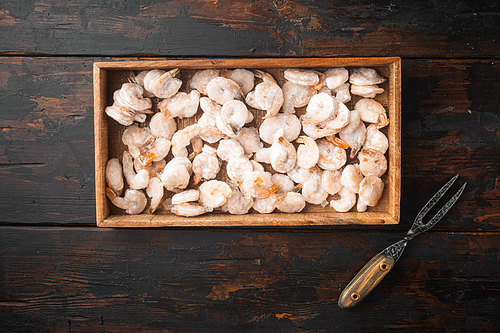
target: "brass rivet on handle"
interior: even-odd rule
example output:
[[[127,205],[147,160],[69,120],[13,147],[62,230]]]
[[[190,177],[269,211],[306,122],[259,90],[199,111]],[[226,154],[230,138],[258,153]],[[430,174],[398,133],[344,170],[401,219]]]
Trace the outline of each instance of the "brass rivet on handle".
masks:
[[[351,300],[354,301],[358,301],[360,299],[360,295],[358,293],[354,292],[350,295]]]
[[[390,265],[385,262],[381,262],[379,266],[380,270],[385,271],[389,269]]]

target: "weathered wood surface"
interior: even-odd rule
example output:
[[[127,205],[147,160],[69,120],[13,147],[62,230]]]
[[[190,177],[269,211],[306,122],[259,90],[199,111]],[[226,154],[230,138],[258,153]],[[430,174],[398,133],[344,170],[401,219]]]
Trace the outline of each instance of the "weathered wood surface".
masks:
[[[0,57],[0,96],[2,103],[0,117],[0,192],[0,222],[35,224],[46,223],[95,225],[92,71],[92,58],[32,58]],[[442,184],[458,172],[463,176],[459,179],[470,183],[457,205],[436,228],[442,230],[497,230],[500,226],[500,149],[499,145],[500,123],[498,107],[500,96],[498,81],[500,74],[500,64],[493,60],[404,60],[402,67],[402,201],[401,222],[397,230],[407,229],[417,212]]]
[[[259,1],[154,1],[72,1],[51,0],[42,2],[27,0],[0,3],[0,54],[86,55],[110,56],[123,55],[216,56],[254,55],[289,56],[386,56],[419,57],[496,57],[500,55],[500,41],[498,37],[500,4],[495,1],[380,1],[299,1],[295,0]]]
[[[280,233],[269,231],[234,232],[199,230],[63,228],[1,227],[0,232],[0,321],[5,332],[147,332],[161,330],[172,332],[333,332],[482,332],[499,330],[500,292],[499,233],[426,233],[412,240],[392,271],[359,306],[347,310],[338,308],[337,300],[343,288],[361,267],[376,253],[400,237],[392,232],[362,233],[354,231],[327,232],[315,231]]]

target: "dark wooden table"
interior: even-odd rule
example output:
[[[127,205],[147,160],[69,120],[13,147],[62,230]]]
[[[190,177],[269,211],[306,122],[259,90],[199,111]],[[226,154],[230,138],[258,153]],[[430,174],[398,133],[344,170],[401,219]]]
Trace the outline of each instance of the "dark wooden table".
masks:
[[[491,332],[500,330],[500,145],[500,5],[493,1],[337,1],[141,1],[45,1],[1,1],[0,7],[0,332],[242,332]],[[261,57],[402,56],[402,212],[399,226],[340,226],[320,228],[225,229],[217,228],[105,229],[95,227],[92,65],[93,61],[152,57],[176,58],[209,57]],[[342,310],[336,305],[340,293],[353,276],[372,256],[404,235],[421,206],[456,172],[461,175],[458,183],[469,182],[461,199],[434,229],[412,240],[396,266],[367,299],[354,309]]]

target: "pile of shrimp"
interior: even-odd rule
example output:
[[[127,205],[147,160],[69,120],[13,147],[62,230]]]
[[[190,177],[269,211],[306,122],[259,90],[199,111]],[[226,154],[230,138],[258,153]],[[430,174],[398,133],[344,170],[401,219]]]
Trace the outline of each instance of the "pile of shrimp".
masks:
[[[387,80],[371,68],[347,68],[335,67],[322,72],[308,69],[286,69],[280,79],[281,84],[269,73],[260,70],[234,69],[211,69],[199,70],[184,83],[180,78],[181,72],[178,68],[166,71],[158,69],[136,73],[131,72],[127,82],[113,94],[113,105],[107,107],[105,113],[125,127],[121,139],[126,148],[121,156],[112,157],[106,164],[107,196],[114,205],[129,214],[151,213],[168,212],[187,217],[218,211],[234,214],[245,214],[252,210],[264,214],[276,211],[288,213],[300,212],[309,204],[327,206],[338,212],[363,211],[377,204],[383,193],[384,183],[381,178],[387,169],[386,152],[388,148],[388,138],[380,129],[390,124],[385,108],[374,98],[385,90],[377,85]],[[264,114],[260,128],[250,126],[257,114]],[[186,119],[191,125],[178,129],[178,119]],[[358,96],[353,108],[349,109],[346,104],[352,100],[352,95]]]

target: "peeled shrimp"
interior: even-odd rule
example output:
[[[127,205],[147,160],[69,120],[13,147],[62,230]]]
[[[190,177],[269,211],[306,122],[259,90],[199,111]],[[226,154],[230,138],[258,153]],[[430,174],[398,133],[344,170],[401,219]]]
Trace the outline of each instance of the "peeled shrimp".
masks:
[[[131,154],[126,150],[123,154],[123,161],[122,159],[123,167],[123,172],[127,182],[130,188],[137,190],[146,188],[148,184],[149,180],[149,172],[146,170],[140,170],[139,172],[135,173],[133,165],[133,158]]]
[[[197,185],[202,179],[207,180],[214,179],[217,175],[221,167],[221,163],[217,155],[217,150],[207,145],[203,145],[202,152],[195,157],[192,163],[193,171],[194,174],[193,179],[193,185]]]
[[[235,158],[228,160],[226,168],[227,172],[227,176],[231,179],[238,181],[242,181],[249,173],[253,172],[254,168],[252,163],[245,157],[241,158]]]
[[[113,191],[115,193],[119,196],[123,190],[124,184],[121,164],[118,158],[112,158],[107,162],[106,169],[106,180],[108,185]]]
[[[332,128],[322,128],[321,126],[313,124],[304,124],[302,127],[304,133],[309,137],[315,140],[328,136],[334,135],[338,133],[340,129]]]
[[[286,193],[292,191],[295,185],[291,178],[287,175],[278,173],[276,173],[272,175],[271,179],[273,183],[279,185],[279,189],[274,193]]]
[[[169,161],[165,168],[161,173],[160,177],[162,181],[163,186],[169,191],[177,192],[186,188],[189,184],[190,178],[192,171],[192,165],[188,158],[182,157],[176,157]]]
[[[188,217],[192,217],[201,215],[207,213],[207,210],[202,206],[198,204],[194,203],[180,203],[182,204],[174,205],[172,207],[170,211],[176,215]]]
[[[287,69],[284,73],[285,79],[294,83],[302,85],[314,86],[319,83],[319,77],[317,72],[311,70],[299,69]]]
[[[253,197],[259,199],[266,198],[273,194],[279,187],[279,185],[274,186],[271,178],[271,174],[267,172],[253,171],[247,175],[240,186],[241,191],[244,195]]]
[[[220,76],[220,70],[216,69],[207,69],[205,70],[201,70],[196,72],[190,80],[189,79],[188,85],[190,88],[198,90],[201,94],[206,95],[207,95],[207,84],[213,79],[219,76]]]
[[[132,71],[130,75],[130,80],[133,82],[138,84],[142,86],[144,89],[143,93],[144,97],[150,97],[148,98],[155,97],[155,95],[144,88],[144,80],[145,76],[150,72],[146,70],[139,72],[136,76]]]
[[[332,90],[335,94],[335,97],[339,102],[346,103],[350,101],[351,101],[350,86],[350,84],[349,83],[345,83]]]
[[[284,131],[284,136],[287,140],[291,142],[295,140],[299,136],[302,126],[299,120],[295,115],[289,114],[284,114],[280,113],[272,117],[264,120],[259,128],[259,133],[260,137],[265,143],[272,144],[276,133],[281,127]]]
[[[363,145],[364,148],[370,148],[378,150],[384,155],[387,150],[389,145],[387,137],[383,133],[379,131],[377,125],[373,124],[368,126],[366,133],[366,139]]]
[[[160,203],[164,193],[164,188],[162,184],[162,182],[159,177],[154,177],[149,180],[146,190],[147,195],[151,198],[151,200],[149,212],[152,214],[155,212]]]
[[[251,164],[252,162],[253,167],[253,171],[261,171],[261,172],[265,171],[264,167],[258,162],[254,160],[250,160]]]
[[[150,110],[152,106],[152,102],[150,98],[145,98],[143,95],[144,90],[142,86],[138,84],[134,83],[124,83],[121,88],[115,92],[114,97],[116,104],[124,106],[136,111]]]
[[[285,213],[293,213],[300,212],[305,207],[306,203],[305,197],[299,193],[293,192],[289,192],[284,194],[279,195],[279,199],[277,200],[275,205],[278,210]]]
[[[319,93],[311,98],[309,103],[306,109],[306,114],[300,117],[301,122],[304,124],[318,124],[324,121],[332,116],[335,110],[336,102],[331,96],[325,93]]]
[[[220,111],[220,118],[222,122],[221,126],[218,126],[220,130],[226,134],[238,135],[245,124],[249,116],[249,112],[246,106],[242,101],[232,100],[225,103],[222,107]],[[225,132],[229,131],[229,133]]]
[[[224,205],[221,206],[221,210],[229,213],[235,215],[239,215],[246,214],[252,207],[254,203],[254,199],[251,197],[247,197],[243,195],[238,187],[230,183],[229,186],[231,187],[232,193],[227,199]]]
[[[253,127],[243,127],[238,135],[234,139],[240,143],[243,148],[246,155],[249,155],[261,149],[263,145],[259,137],[259,133],[257,129]]]
[[[303,185],[302,190],[302,194],[306,202],[313,204],[327,204],[326,200],[328,196],[328,192],[323,188],[320,174],[313,174]]]
[[[325,139],[320,139],[317,143],[319,150],[319,158],[317,164],[319,167],[325,170],[331,170],[331,171],[340,169],[346,162],[347,158],[345,150],[342,148]]]
[[[171,146],[171,141],[162,137],[151,140],[151,143],[146,144],[141,147],[141,156],[137,157],[143,166],[147,166],[152,162],[158,162],[164,159],[168,154],[170,150]]]
[[[321,174],[323,188],[330,194],[333,195],[339,192],[342,187],[343,186],[341,182],[342,172],[338,170],[332,171],[326,170]]]
[[[224,161],[228,161],[231,159],[240,158],[244,157],[244,149],[239,142],[234,139],[222,139],[219,143],[217,150],[217,156]]]
[[[349,80],[351,84],[358,85],[373,85],[382,83],[386,81],[387,79],[379,75],[375,69],[370,68],[366,68],[360,67],[362,68],[355,68],[351,69],[351,74]]]
[[[222,105],[227,102],[234,99],[242,101],[244,100],[244,96],[239,85],[235,82],[233,80],[221,77],[216,77],[208,83],[206,88],[208,97],[218,103]]]
[[[140,154],[140,147],[147,142],[146,141],[151,139],[150,134],[151,134],[149,128],[140,128],[135,125],[131,125],[133,126],[128,126],[125,130],[122,135],[122,140],[123,144],[127,145],[130,153],[136,159]]]
[[[142,165],[142,164],[139,159],[134,159],[134,168],[136,172],[140,172],[139,171],[144,169],[144,170],[148,171],[150,178],[152,178],[158,176],[158,172],[161,168],[162,171],[166,165],[166,161],[163,159],[159,161],[155,162],[152,163],[147,166]]]
[[[158,112],[153,115],[150,121],[149,126],[151,130],[151,134],[157,137],[162,137],[170,140],[177,129],[177,125],[175,120],[171,117],[166,117],[162,112]]]
[[[197,124],[200,126],[211,126],[216,127],[216,118],[213,117],[207,113],[203,113],[201,117],[198,120]]]
[[[193,202],[198,200],[200,195],[199,190],[193,189],[189,189],[191,190],[186,190],[178,193],[172,196],[171,201],[172,205],[177,205],[188,202]]]
[[[252,208],[261,214],[269,214],[273,212],[276,207],[276,196],[277,195],[273,194],[269,196],[270,197],[260,199],[256,199],[254,200]]]
[[[352,84],[351,87],[351,93],[365,98],[373,98],[378,94],[384,93],[384,89],[379,87],[376,85],[356,85]]]
[[[337,193],[339,194],[341,198],[337,200],[334,200],[330,201],[330,205],[335,211],[340,212],[348,212],[356,203],[356,194],[350,191],[345,187],[341,187],[343,188]]]
[[[136,121],[136,114],[134,111],[127,108],[123,106],[119,106],[115,104],[112,105],[105,108],[105,113],[110,117],[122,125],[127,126],[132,125],[135,119]]]
[[[360,122],[356,129],[349,133],[346,133],[342,131],[339,134],[340,139],[347,143],[351,149],[350,156],[352,158],[354,158],[362,146],[365,141],[366,137],[366,127],[364,123]]]
[[[214,120],[217,115],[218,115],[220,111],[222,106],[208,97],[201,97],[200,100],[200,107],[203,111],[204,113],[210,115]]]
[[[191,117],[196,114],[199,104],[200,97],[200,93],[196,90],[192,90],[189,94],[184,92],[179,92],[172,97],[163,99],[158,105],[159,110],[166,116],[169,117],[187,118]]]
[[[357,206],[358,212],[363,212],[367,210],[367,206],[375,206],[378,202],[382,195],[384,187],[384,183],[379,177],[373,176],[367,176],[362,180],[360,184],[359,195]]]
[[[188,153],[186,147],[190,144],[192,139],[200,135],[200,126],[197,124],[193,124],[182,129],[176,132],[173,136],[171,141],[172,147],[172,152],[175,157],[187,157]]]
[[[305,136],[301,136],[295,140],[297,143],[301,143],[297,149],[297,163],[300,167],[305,168],[311,168],[315,166],[319,158],[319,149],[316,143],[312,138]]]
[[[203,207],[209,212],[218,207],[222,206],[227,200],[232,193],[230,186],[224,182],[219,181],[215,180],[211,180],[201,184],[199,188],[200,194],[200,202]]]
[[[347,165],[344,169],[342,173],[341,182],[342,185],[347,188],[350,192],[357,193],[358,193],[360,185],[360,183],[363,179],[363,175],[359,169],[358,165]]]
[[[329,130],[333,131],[338,132],[343,128],[348,125],[349,119],[349,110],[345,104],[338,101],[334,98],[332,98],[335,105],[335,109],[332,115],[328,118],[318,124],[319,127],[325,130]]]
[[[287,173],[288,176],[296,183],[304,183],[311,177],[315,175],[313,174],[317,174],[321,173],[321,171],[316,165],[315,167],[308,169],[299,167],[301,166],[296,165],[292,170]]]
[[[255,152],[254,157],[255,162],[264,163],[271,164],[270,155],[272,149],[271,147],[267,148],[262,148]]]
[[[378,101],[371,99],[366,98],[360,100],[356,103],[354,108],[358,111],[361,119],[366,122],[378,124],[380,129],[382,125],[386,126],[388,122],[385,108]]]
[[[361,120],[359,113],[357,109],[353,109],[352,111],[349,111],[349,120],[348,125],[343,128],[342,128],[341,132],[345,133],[343,134],[351,133],[355,130],[356,130]]]
[[[307,86],[296,84],[290,81],[286,81],[282,88],[284,100],[283,103],[283,113],[295,113],[295,108],[303,107],[307,105],[312,97],[318,92],[313,86]]]
[[[339,68],[332,68],[326,71],[324,74],[325,75],[324,82],[327,85],[329,89],[333,90],[346,83],[349,77],[349,73],[347,69],[342,67],[337,67]]]
[[[171,97],[177,93],[180,88],[182,84],[181,80],[175,77],[177,75],[180,73],[180,69],[173,69],[167,72],[157,69],[152,69],[144,78],[144,85],[145,89],[152,93],[157,97],[163,98],[167,98]]]
[[[294,168],[297,158],[297,154],[295,148],[292,143],[285,139],[283,129],[281,129],[276,133],[271,150],[269,156],[270,161],[272,166],[275,171],[283,173],[290,171]]]
[[[106,193],[111,202],[117,207],[125,210],[126,213],[131,215],[140,214],[145,208],[147,204],[147,200],[146,197],[142,191],[131,189],[126,189],[124,197],[120,197],[115,194],[110,188],[106,188]]]
[[[259,83],[255,88],[253,98],[255,102],[259,109],[266,111],[266,116],[265,114],[264,119],[275,116],[279,111],[283,104],[284,100],[283,92],[281,88],[270,74],[260,71],[256,71],[258,77],[262,78],[263,82]]]
[[[251,71],[244,69],[235,69],[233,70],[222,70],[222,75],[234,81],[240,86],[242,93],[246,95],[249,92],[254,88],[254,83],[255,75]]]
[[[381,177],[387,170],[387,161],[384,155],[379,151],[374,149],[368,148],[364,148],[358,153],[358,158],[360,162],[359,167],[361,171],[364,176],[372,176]]]

